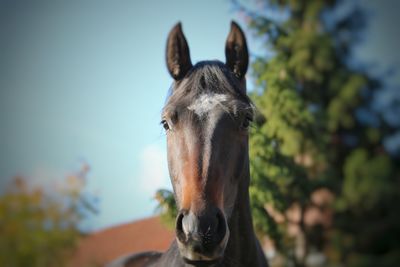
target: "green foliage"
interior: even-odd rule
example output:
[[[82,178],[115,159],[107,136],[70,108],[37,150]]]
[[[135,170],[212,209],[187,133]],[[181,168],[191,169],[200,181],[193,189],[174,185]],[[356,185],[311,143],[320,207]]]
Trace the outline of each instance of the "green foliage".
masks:
[[[250,144],[251,174],[252,178],[250,189],[255,227],[274,241],[279,252],[284,256],[284,265],[306,266],[310,251],[322,251],[327,257],[325,264],[343,263],[347,266],[392,266],[398,259],[400,244],[392,235],[400,233],[400,218],[393,204],[400,200],[399,191],[400,164],[396,158],[384,150],[383,141],[390,133],[399,130],[380,119],[376,124],[371,124],[356,115],[362,109],[375,118],[382,118],[372,107],[373,97],[379,91],[381,83],[362,71],[349,67],[347,63],[356,38],[343,38],[344,31],[351,36],[357,36],[363,24],[363,14],[359,9],[339,18],[332,18],[328,26],[325,15],[333,13],[340,3],[336,1],[281,1],[268,1],[268,8],[287,13],[287,20],[281,21],[272,19],[262,13],[253,13],[243,6],[239,6],[248,16],[250,28],[262,40],[268,40],[265,46],[274,52],[273,58],[257,58],[253,65],[253,75],[256,80],[257,89],[251,96],[264,120],[257,121],[251,133]],[[309,211],[314,208],[330,211],[334,216],[327,223],[311,223],[306,220]],[[321,203],[315,200],[322,187],[333,195],[335,200]],[[295,220],[290,216],[294,211],[299,212],[299,218]],[[289,231],[289,225],[297,227],[295,233]],[[295,253],[299,246],[303,249],[303,253]]]
[[[34,189],[30,188],[26,182],[20,178],[15,178],[13,183],[10,187],[0,198],[0,266],[8,266],[12,267],[27,266],[37,267],[50,266],[65,266],[68,258],[81,234],[79,230],[78,225],[87,214],[88,211],[92,213],[92,207],[85,199],[83,192],[84,180],[87,169],[85,169],[76,176],[70,176],[62,191],[52,195],[40,188]]]
[[[175,220],[177,216],[177,209],[175,199],[173,194],[170,190],[161,189],[156,192],[155,197],[159,204],[158,205],[157,210],[160,214],[161,219],[164,224],[168,227],[170,228],[174,227],[175,223]]]
[[[343,204],[358,209],[366,209],[373,208],[379,201],[382,196],[389,195],[396,189],[391,182],[392,172],[392,168],[390,158],[386,155],[378,155],[369,159],[368,151],[360,148],[353,150],[344,163],[344,175],[346,178],[343,182]],[[355,193],[355,188],[358,192]]]

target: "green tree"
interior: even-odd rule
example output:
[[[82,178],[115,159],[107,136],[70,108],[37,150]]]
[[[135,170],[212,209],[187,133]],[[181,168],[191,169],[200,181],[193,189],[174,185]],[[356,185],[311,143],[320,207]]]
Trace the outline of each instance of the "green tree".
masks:
[[[31,188],[23,178],[15,178],[9,188],[0,198],[0,266],[14,267],[25,266],[40,267],[65,266],[68,258],[81,234],[79,226],[83,219],[95,211],[93,203],[89,199],[90,195],[84,192],[85,178],[88,168],[84,167],[81,171],[74,175],[68,176],[60,191],[49,192],[39,188]]]
[[[252,178],[250,190],[255,225],[260,234],[269,236],[284,260],[284,265],[306,266],[310,252],[323,252],[330,264],[344,264],[348,266],[394,266],[400,259],[400,214],[396,210],[395,203],[399,202],[400,168],[399,159],[388,153],[383,144],[384,140],[399,129],[384,120],[382,112],[374,107],[374,97],[383,89],[383,83],[366,72],[349,64],[354,46],[358,40],[366,21],[361,8],[354,7],[351,12],[338,14],[337,10],[346,3],[339,1],[318,1],[272,0],[263,4],[257,3],[260,9],[254,12],[236,2],[235,6],[246,14],[250,28],[258,39],[264,43],[266,49],[273,52],[273,57],[258,57],[252,66],[256,87],[252,97],[258,109],[259,114],[251,133],[250,144],[251,174]],[[264,9],[280,14],[273,18]]]

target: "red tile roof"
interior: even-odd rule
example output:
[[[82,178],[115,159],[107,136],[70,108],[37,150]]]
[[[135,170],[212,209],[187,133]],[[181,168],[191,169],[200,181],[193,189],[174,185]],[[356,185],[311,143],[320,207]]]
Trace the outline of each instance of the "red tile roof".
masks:
[[[164,251],[169,247],[174,237],[174,232],[163,224],[157,216],[113,227],[91,234],[84,238],[79,242],[78,247],[69,265],[75,267],[100,266],[114,259],[127,254],[149,250]]]

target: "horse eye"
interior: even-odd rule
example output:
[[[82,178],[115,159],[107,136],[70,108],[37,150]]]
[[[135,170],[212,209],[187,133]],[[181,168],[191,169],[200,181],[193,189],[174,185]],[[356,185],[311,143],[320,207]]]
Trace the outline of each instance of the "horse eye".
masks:
[[[242,128],[244,129],[248,129],[252,120],[250,117],[246,117],[243,121],[242,124]]]
[[[163,127],[166,131],[170,129],[168,122],[166,120],[162,120],[161,123]]]

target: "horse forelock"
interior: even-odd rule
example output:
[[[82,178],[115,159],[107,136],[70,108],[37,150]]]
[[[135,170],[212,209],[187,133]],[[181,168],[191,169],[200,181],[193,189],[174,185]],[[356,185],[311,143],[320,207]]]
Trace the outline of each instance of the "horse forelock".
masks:
[[[181,81],[175,82],[171,87],[168,93],[166,104],[162,112],[167,114],[170,109],[178,109],[182,107],[194,113],[201,118],[214,108],[219,107],[229,113],[234,114],[245,111],[252,116],[253,112],[253,104],[246,94],[244,85],[238,81],[222,62],[216,61],[203,61],[196,64],[188,74]]]

